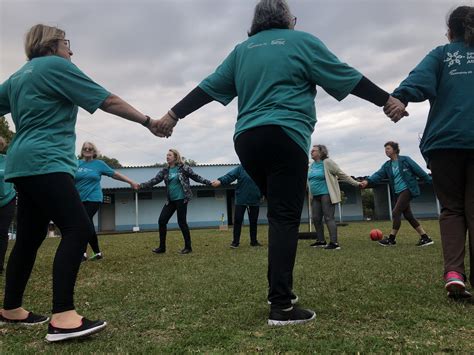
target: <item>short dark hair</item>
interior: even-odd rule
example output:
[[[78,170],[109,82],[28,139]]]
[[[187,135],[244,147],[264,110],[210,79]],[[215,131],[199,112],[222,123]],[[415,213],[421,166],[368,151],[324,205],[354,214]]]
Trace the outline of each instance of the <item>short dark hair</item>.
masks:
[[[400,153],[399,144],[397,142],[391,141],[389,141],[384,144],[384,149],[387,146],[391,146],[397,155],[398,154]]]
[[[447,25],[451,33],[452,38],[457,39],[462,39],[466,44],[470,46],[474,46],[474,7],[468,6],[459,6],[450,13],[447,20]]]

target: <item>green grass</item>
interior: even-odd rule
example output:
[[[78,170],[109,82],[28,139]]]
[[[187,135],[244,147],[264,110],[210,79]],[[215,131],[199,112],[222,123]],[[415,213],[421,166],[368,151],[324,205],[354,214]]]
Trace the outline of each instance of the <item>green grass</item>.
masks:
[[[157,245],[157,233],[149,233],[101,236],[100,241],[105,258],[100,261],[83,263],[76,286],[76,307],[80,313],[92,319],[99,318],[107,320],[108,326],[105,331],[88,339],[58,344],[45,344],[46,326],[27,328],[9,326],[0,328],[0,353],[139,353],[164,352],[168,353],[197,352],[213,353],[246,352],[385,352],[474,352],[474,315],[472,303],[457,303],[447,299],[442,282],[442,261],[438,221],[423,221],[423,225],[435,242],[434,247],[416,248],[417,235],[404,221],[396,248],[384,248],[369,240],[369,230],[375,227],[388,231],[389,222],[354,223],[339,228],[341,251],[327,251],[308,247],[311,241],[300,240],[294,275],[294,286],[302,305],[317,311],[316,321],[303,325],[284,327],[268,327],[266,323],[268,312],[266,301],[267,282],[266,278],[267,248],[251,248],[248,244],[248,229],[243,228],[241,248],[230,250],[231,231],[203,230],[192,231],[194,253],[184,256],[177,253],[182,246],[182,237],[178,231],[170,231],[167,254],[154,255],[150,250]],[[41,248],[24,300],[24,307],[47,315],[51,307],[51,266],[58,239],[47,239]],[[267,245],[266,226],[259,228],[259,240]]]

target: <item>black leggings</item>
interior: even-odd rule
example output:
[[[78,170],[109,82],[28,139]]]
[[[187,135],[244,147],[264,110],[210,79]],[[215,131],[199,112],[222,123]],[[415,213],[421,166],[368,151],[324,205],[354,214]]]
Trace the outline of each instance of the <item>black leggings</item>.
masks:
[[[3,272],[4,266],[4,262],[7,249],[8,245],[8,231],[14,216],[15,206],[16,199],[14,197],[11,201],[4,206],[0,208],[0,272]]]
[[[259,206],[235,205],[234,223],[233,230],[233,243],[240,244],[241,229],[244,219],[245,211],[248,211],[249,220],[250,236],[251,243],[257,242],[257,224],[259,212]]]
[[[166,204],[165,204],[161,212],[158,223],[159,225],[160,247],[166,250],[166,243],[167,225],[174,212],[177,211],[177,216],[178,224],[182,232],[185,244],[185,248],[191,249],[191,238],[189,229],[186,218],[187,212],[187,203],[182,199],[178,200],[170,201]]]
[[[305,195],[307,177],[308,157],[302,148],[298,145],[278,126],[261,126],[246,131],[237,137],[235,144],[236,151],[244,168],[266,197],[268,202],[268,210],[267,215],[269,223],[268,271],[269,291],[268,299],[272,304],[272,308],[284,308],[291,307],[291,301],[293,282],[293,270],[295,262],[298,240],[298,232]]]
[[[4,309],[11,310],[22,306],[23,295],[35,261],[37,252],[47,234],[48,225],[51,220],[59,227],[62,237],[56,252],[53,264],[53,313],[58,313],[74,309],[73,295],[77,276],[81,262],[83,252],[93,232],[93,227],[76,190],[73,177],[66,173],[52,173],[41,175],[15,178],[14,182],[18,193],[17,236],[15,244],[10,255],[6,272],[6,279],[4,299]]]
[[[396,200],[395,205],[392,211],[392,220],[393,218],[392,229],[399,231],[401,224],[401,218],[402,214],[414,229],[419,228],[420,224],[416,219],[411,211],[410,202],[412,198],[411,194],[409,190],[403,190],[400,194],[396,195]]]
[[[97,212],[100,207],[101,203],[100,202],[84,201],[83,204],[89,218],[93,226],[93,218],[94,216]],[[94,231],[92,236],[90,240],[89,239],[89,244],[95,254],[100,253],[100,249],[97,234],[94,227]],[[87,245],[85,250],[86,252],[87,247]]]

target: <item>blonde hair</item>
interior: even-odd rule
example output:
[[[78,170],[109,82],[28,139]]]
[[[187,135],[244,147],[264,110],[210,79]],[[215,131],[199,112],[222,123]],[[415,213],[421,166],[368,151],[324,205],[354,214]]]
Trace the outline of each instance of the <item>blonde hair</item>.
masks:
[[[91,142],[87,141],[85,141],[82,146],[80,155],[79,156],[80,159],[84,158],[83,157],[82,151],[83,151],[85,145],[88,145],[92,147],[94,152],[93,159],[96,159],[99,154],[99,152],[95,144]]]
[[[7,143],[5,138],[1,136],[0,137],[0,152],[4,151],[7,146]]]
[[[58,41],[65,39],[65,31],[62,30],[56,27],[47,26],[42,24],[37,24],[30,29],[26,35],[25,42],[25,52],[28,59],[30,60],[34,58],[39,57],[55,54],[58,48]]]
[[[180,153],[175,149],[169,149],[170,152],[172,152],[175,158],[176,162],[176,164],[181,165],[185,164]]]

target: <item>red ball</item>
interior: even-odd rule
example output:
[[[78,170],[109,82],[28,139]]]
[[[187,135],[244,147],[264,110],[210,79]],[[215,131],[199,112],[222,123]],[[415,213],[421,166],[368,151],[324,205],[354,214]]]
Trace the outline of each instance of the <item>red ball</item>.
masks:
[[[370,232],[370,236],[371,240],[375,241],[382,240],[383,236],[383,234],[381,230],[377,229],[372,229]]]

